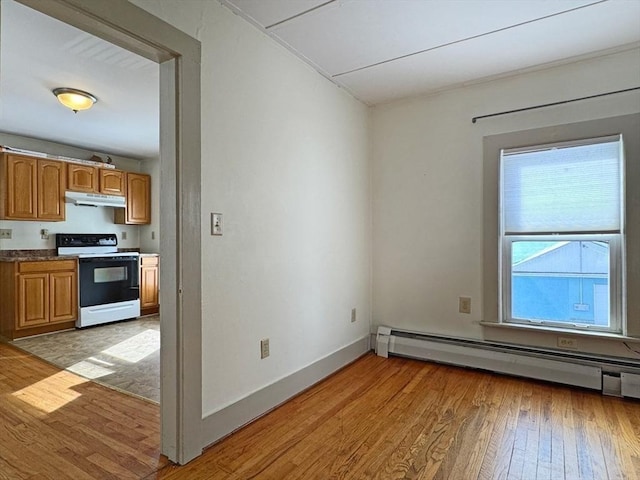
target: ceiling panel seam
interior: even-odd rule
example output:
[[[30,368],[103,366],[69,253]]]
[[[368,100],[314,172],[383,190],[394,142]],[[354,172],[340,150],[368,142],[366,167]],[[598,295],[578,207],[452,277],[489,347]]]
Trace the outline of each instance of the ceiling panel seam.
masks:
[[[277,26],[279,26],[290,21],[298,18],[323,8],[328,5],[336,2],[336,0],[328,0],[326,2],[294,15],[279,21],[271,25],[265,26],[265,30],[268,30]]]
[[[529,24],[582,9],[590,7],[599,4],[607,2],[609,0],[600,0],[595,2],[570,9],[511,25],[476,35],[457,40],[417,51],[370,64],[365,66],[359,67],[332,75],[331,78],[335,78],[364,70],[421,54],[476,39]]]

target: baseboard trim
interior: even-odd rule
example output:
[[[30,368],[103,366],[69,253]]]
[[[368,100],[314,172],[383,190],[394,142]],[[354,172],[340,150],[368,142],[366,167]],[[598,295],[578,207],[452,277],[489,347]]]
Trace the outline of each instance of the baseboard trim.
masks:
[[[335,352],[300,370],[204,418],[202,422],[203,444],[207,446],[220,440],[242,427],[260,417],[357,359],[370,350],[370,334],[363,337]]]

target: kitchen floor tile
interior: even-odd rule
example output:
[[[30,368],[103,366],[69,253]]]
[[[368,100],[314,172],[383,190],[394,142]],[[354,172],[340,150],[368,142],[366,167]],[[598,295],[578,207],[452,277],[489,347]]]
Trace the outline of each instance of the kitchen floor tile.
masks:
[[[155,315],[136,320],[132,320],[15,340],[12,344],[57,366],[99,383],[158,403],[160,399],[159,377],[160,347],[160,331],[159,316]]]

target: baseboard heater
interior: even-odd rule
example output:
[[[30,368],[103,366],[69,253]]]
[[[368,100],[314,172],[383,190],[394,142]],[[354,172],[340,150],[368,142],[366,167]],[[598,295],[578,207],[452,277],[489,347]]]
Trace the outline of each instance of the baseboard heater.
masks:
[[[522,346],[425,334],[380,326],[376,338],[376,354],[383,357],[395,355],[478,369],[592,389],[603,391],[604,394],[640,398],[640,362],[614,357],[583,356],[577,353],[539,349]]]

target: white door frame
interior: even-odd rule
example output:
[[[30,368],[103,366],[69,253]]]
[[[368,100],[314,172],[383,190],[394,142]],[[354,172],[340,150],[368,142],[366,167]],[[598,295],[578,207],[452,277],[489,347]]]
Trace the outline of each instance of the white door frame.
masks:
[[[200,172],[201,168],[200,113],[200,42],[126,0],[16,0],[34,9],[154,61],[160,64],[160,199],[160,234],[162,315],[161,320],[161,451],[173,461],[184,464],[202,453],[202,354],[201,333],[202,327],[201,304],[201,195]]]

